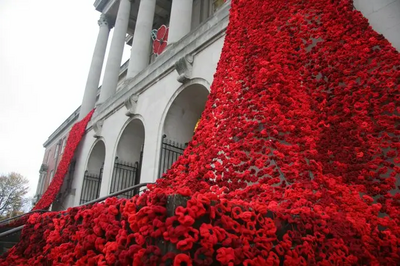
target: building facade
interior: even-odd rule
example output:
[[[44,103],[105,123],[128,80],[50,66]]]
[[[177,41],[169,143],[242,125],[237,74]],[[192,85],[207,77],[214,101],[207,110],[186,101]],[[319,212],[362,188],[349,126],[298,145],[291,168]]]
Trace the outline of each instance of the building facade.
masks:
[[[223,45],[225,31],[229,21],[230,1],[218,0],[96,0],[94,7],[101,13],[99,21],[99,33],[81,106],[61,125],[53,133],[44,144],[46,151],[41,168],[36,199],[39,199],[51,181],[62,155],[68,133],[73,124],[83,118],[94,108],[97,108],[88,126],[60,192],[52,208],[58,210],[77,205],[139,183],[153,182],[162,176],[183,151],[186,144],[191,138],[196,125],[204,108]],[[400,51],[400,0],[375,1],[371,0],[355,0],[354,4],[369,20],[374,29],[385,36]],[[132,46],[130,60],[121,65],[123,49],[126,44]],[[103,63],[106,67],[101,87],[99,87]],[[105,51],[108,44],[110,48],[109,56],[105,59]],[[112,40],[108,40],[110,30],[114,31]],[[127,192],[126,197],[132,196]]]

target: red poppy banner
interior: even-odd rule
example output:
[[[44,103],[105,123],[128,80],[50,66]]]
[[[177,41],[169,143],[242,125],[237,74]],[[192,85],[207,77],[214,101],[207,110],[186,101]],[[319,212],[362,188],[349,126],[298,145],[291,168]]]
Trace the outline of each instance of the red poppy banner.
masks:
[[[400,55],[387,40],[373,30],[361,13],[354,10],[350,0],[272,0],[232,0],[229,23],[222,52],[206,107],[194,136],[184,153],[166,174],[145,192],[128,200],[111,198],[102,203],[69,209],[59,213],[35,214],[30,217],[19,242],[1,261],[0,265],[233,265],[400,265],[400,200],[399,187],[400,173],[399,146],[400,126]]]

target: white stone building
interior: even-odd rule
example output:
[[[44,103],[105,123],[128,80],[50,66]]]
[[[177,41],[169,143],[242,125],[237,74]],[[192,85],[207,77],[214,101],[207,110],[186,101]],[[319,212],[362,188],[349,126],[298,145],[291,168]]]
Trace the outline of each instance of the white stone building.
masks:
[[[57,128],[44,144],[46,151],[40,171],[40,178],[37,190],[37,198],[41,196],[51,180],[62,154],[66,137],[73,124],[81,119],[96,106],[96,111],[88,125],[86,134],[78,148],[73,164],[56,201],[53,205],[53,209],[65,209],[111,193],[138,183],[154,182],[176,159],[192,136],[194,128],[203,111],[223,45],[225,31],[228,24],[230,1],[215,0],[96,0],[94,6],[101,14],[99,21],[99,33],[89,73],[82,104],[64,123]],[[383,34],[400,51],[400,0],[355,0],[354,4],[369,20],[374,29]],[[169,26],[168,47],[156,57],[153,52],[152,30],[157,29],[162,25]],[[124,44],[132,45],[130,60],[121,65]],[[101,87],[99,87],[103,61],[106,65]],[[104,58],[107,45],[111,45],[108,58]],[[110,29],[114,30],[112,41],[108,39]]]

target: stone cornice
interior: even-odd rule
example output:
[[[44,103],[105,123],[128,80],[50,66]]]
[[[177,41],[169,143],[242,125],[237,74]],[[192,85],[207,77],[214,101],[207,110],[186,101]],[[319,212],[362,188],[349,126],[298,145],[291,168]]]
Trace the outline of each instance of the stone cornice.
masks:
[[[100,12],[104,14],[107,14],[112,6],[118,1],[119,3],[119,0],[96,0],[94,4],[95,9]]]
[[[114,1],[112,0],[95,0],[94,4],[93,4],[95,8],[97,11],[102,12],[104,8],[108,3]]]
[[[197,54],[224,35],[229,21],[229,17],[230,1],[226,1],[228,2],[215,14],[193,31],[179,41],[167,47],[163,54],[154,62],[132,79],[125,81],[123,88],[117,91],[115,95],[98,107],[89,125],[90,126],[100,119],[105,119],[124,106],[125,101],[133,94],[139,94],[149,88],[159,80],[171,72],[175,70],[175,63],[181,58],[188,54],[195,56]]]
[[[43,145],[45,147],[46,147],[52,142],[59,137],[61,133],[65,132],[66,128],[67,129],[78,119],[79,115],[80,107],[78,107],[60,126],[51,134]]]

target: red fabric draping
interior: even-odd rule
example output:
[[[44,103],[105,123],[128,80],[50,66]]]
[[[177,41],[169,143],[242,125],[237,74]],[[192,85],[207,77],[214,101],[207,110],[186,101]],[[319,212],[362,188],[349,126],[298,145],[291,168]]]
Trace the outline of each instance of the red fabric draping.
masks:
[[[353,10],[350,0],[299,0],[233,0],[223,49],[206,107],[195,135],[184,153],[162,179],[141,195],[128,200],[109,199],[93,206],[72,208],[60,213],[36,214],[30,217],[20,242],[4,258],[1,265],[17,264],[40,265],[268,265],[399,265],[400,205],[396,181],[399,177],[399,79],[399,53],[380,35],[373,31],[360,12]],[[187,200],[171,214],[167,210],[169,195],[181,195]]]

